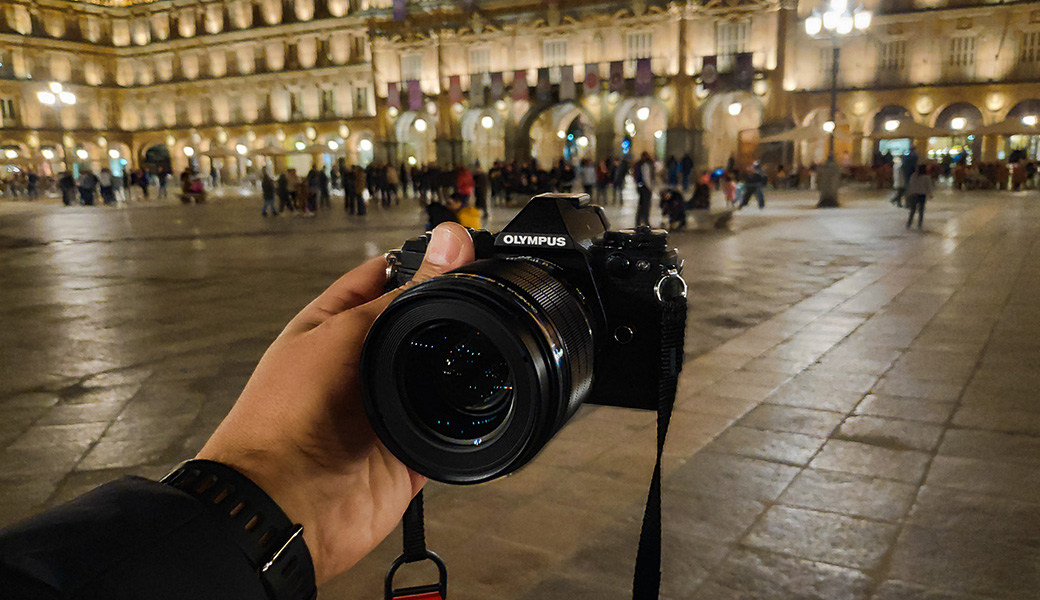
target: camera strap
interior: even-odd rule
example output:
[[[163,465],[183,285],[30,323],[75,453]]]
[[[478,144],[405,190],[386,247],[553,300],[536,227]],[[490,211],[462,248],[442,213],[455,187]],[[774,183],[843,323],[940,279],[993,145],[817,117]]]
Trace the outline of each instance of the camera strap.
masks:
[[[436,554],[426,548],[425,536],[423,495],[421,489],[408,505],[402,520],[403,540],[403,552],[392,564],[385,577],[384,596],[385,600],[443,600],[447,598],[447,569],[442,559]],[[420,562],[428,559],[437,566],[439,575],[437,583],[401,588],[394,587],[393,578],[402,565]]]
[[[649,489],[639,538],[633,582],[633,600],[658,600],[661,580],[662,528],[661,487],[663,450],[674,402],[674,387],[669,395],[665,395],[658,408],[656,434],[657,448],[656,461]]]

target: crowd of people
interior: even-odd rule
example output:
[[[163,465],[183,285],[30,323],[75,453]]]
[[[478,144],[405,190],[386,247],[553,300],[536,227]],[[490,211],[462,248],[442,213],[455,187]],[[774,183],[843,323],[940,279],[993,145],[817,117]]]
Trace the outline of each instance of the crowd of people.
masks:
[[[152,199],[151,189],[156,188],[155,198],[167,199],[166,183],[169,173],[161,168],[150,172],[140,169],[132,171],[127,169],[118,174],[106,167],[96,172],[88,168],[78,169],[78,176],[71,171],[65,171],[57,175],[39,175],[33,170],[19,170],[4,178],[0,178],[0,196],[15,200],[22,199],[30,201],[36,200],[45,194],[58,194],[66,206],[79,205],[87,206],[100,205],[114,206],[121,202]]]

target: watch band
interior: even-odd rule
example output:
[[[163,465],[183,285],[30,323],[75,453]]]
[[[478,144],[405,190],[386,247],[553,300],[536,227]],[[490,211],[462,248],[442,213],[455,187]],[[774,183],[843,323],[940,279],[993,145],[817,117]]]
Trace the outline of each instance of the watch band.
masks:
[[[161,481],[200,500],[225,525],[229,536],[240,549],[256,572],[271,600],[310,600],[316,597],[315,575],[311,556],[302,536],[303,525],[294,524],[269,495],[247,477],[229,466],[213,461],[197,459],[183,462]]]

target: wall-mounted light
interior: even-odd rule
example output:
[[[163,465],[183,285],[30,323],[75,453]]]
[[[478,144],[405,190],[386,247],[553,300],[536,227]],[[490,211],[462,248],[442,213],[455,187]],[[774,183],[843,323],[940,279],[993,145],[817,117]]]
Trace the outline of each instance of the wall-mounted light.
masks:
[[[306,149],[306,145],[305,143],[301,141],[297,141],[296,143],[295,141],[295,147],[298,151],[302,151]]]
[[[577,138],[576,143],[579,147],[584,148],[588,147],[589,143],[589,138],[585,136],[581,136]]]
[[[566,132],[562,130],[558,130],[556,134],[557,138],[561,140],[566,138]]]
[[[644,121],[648,119],[650,115],[650,107],[643,106],[636,111],[636,115],[639,120]]]
[[[415,130],[421,133],[426,131],[428,127],[426,120],[420,118],[415,120],[414,125]]]
[[[362,139],[358,145],[358,149],[363,152],[368,152],[373,150],[373,142],[368,139]]]
[[[194,156],[195,152],[194,148],[190,146],[186,146],[183,150],[183,152],[186,156],[190,158]]]
[[[489,130],[493,128],[494,124],[494,120],[490,115],[486,115],[481,118],[481,125],[484,129]]]
[[[87,151],[86,150],[81,148],[77,150],[76,154],[79,159],[84,160],[88,159],[89,155]]]
[[[339,149],[339,143],[333,140],[332,140],[327,143],[328,147],[331,151],[335,151]]]
[[[967,119],[963,117],[956,117],[950,120],[950,124],[951,128],[955,130],[961,130],[965,128],[967,124]]]
[[[53,160],[55,156],[55,152],[52,150],[48,148],[49,149],[43,149],[41,153],[46,160]]]
[[[729,115],[734,116],[738,116],[742,111],[742,104],[739,102],[734,102],[728,105],[728,111]]]
[[[247,153],[248,149],[245,145],[240,143],[236,145],[236,152],[240,155],[244,155]]]
[[[884,129],[890,132],[894,131],[899,128],[900,124],[899,120],[893,119],[884,121]]]
[[[834,121],[828,120],[822,124],[822,129],[828,133],[832,133],[835,129],[835,125]]]
[[[662,138],[664,134],[663,130],[656,130],[654,133],[654,137],[659,140],[662,139]]]
[[[120,154],[118,150],[116,149],[110,149],[108,153],[111,159],[118,159],[120,158]]]
[[[1037,125],[1040,120],[1037,115],[1027,115],[1021,118],[1022,124],[1029,127],[1033,127]]]
[[[14,159],[18,157],[18,153],[15,149],[9,149],[4,152],[7,159]]]

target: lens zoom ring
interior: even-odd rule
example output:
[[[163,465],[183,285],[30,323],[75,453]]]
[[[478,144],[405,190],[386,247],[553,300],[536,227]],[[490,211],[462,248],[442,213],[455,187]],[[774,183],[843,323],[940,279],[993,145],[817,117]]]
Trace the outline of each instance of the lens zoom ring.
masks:
[[[483,275],[490,275],[502,282],[508,284],[539,309],[556,330],[562,341],[571,377],[571,395],[569,401],[568,414],[576,408],[577,404],[586,398],[591,388],[592,380],[594,348],[589,321],[578,299],[566,287],[543,268],[526,260],[512,260],[504,267],[500,262],[485,272],[484,264],[475,265],[473,271]],[[461,271],[470,270],[464,267]]]

